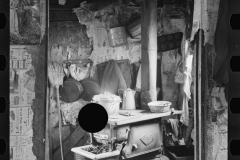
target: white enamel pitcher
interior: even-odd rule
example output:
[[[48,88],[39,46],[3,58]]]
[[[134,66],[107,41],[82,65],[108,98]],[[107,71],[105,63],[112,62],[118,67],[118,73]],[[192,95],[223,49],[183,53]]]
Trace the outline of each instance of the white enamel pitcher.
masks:
[[[135,102],[135,98],[134,98],[136,91],[133,90],[129,88],[128,88],[124,90],[123,89],[119,89],[118,91],[119,95],[123,95],[122,109],[130,110],[134,110],[136,109]]]

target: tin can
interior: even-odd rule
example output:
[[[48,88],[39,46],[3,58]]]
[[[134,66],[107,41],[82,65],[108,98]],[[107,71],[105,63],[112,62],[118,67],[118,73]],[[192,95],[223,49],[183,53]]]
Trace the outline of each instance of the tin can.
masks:
[[[111,47],[115,47],[122,46],[127,44],[127,36],[126,31],[124,27],[116,27],[118,28],[113,28],[109,30],[108,36],[109,40],[109,44]]]
[[[127,30],[129,34],[131,37],[132,38],[141,38],[141,18],[137,20],[132,23],[131,24],[127,26]]]

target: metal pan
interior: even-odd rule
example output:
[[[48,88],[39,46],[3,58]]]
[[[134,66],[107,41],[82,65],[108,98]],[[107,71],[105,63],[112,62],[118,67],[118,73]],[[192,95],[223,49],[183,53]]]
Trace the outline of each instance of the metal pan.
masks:
[[[74,102],[80,99],[82,94],[83,90],[82,84],[78,81],[76,79],[72,78],[69,72],[70,72],[69,70],[71,63],[68,63],[67,65],[68,71],[66,80],[63,83],[63,87],[62,85],[59,89],[59,92],[61,97],[60,99],[65,102],[70,103]]]
[[[60,99],[65,102],[70,103],[74,102],[80,99],[83,91],[83,88],[80,82],[71,77],[68,78],[64,81],[63,86],[59,88],[60,95],[61,97]]]
[[[96,95],[100,94],[100,87],[99,82],[91,78],[87,78],[89,79],[82,80],[81,83],[83,87],[83,92],[81,98],[82,99],[86,101],[91,101],[93,96]]]

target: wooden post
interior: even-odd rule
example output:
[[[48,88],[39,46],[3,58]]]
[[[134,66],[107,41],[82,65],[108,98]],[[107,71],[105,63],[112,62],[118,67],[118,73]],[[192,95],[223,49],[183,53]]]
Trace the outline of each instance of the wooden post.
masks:
[[[157,100],[156,82],[157,78],[157,0],[143,0],[141,4],[141,10],[142,14],[141,19],[141,42],[142,46],[141,58],[142,56],[141,65],[141,90],[142,88],[141,95],[141,108],[144,109],[149,109],[149,108],[146,103]]]
[[[194,48],[195,52],[194,59],[194,66],[195,70],[194,80],[194,120],[195,144],[195,149],[194,156],[196,160],[204,160],[204,134],[204,128],[203,130],[205,120],[202,118],[204,118],[204,114],[203,111],[205,110],[204,105],[203,106],[204,101],[202,98],[202,86],[203,88],[202,83],[203,78],[202,75],[202,55],[203,49],[202,51],[203,43],[203,31],[204,30],[200,29],[195,37],[195,44]]]

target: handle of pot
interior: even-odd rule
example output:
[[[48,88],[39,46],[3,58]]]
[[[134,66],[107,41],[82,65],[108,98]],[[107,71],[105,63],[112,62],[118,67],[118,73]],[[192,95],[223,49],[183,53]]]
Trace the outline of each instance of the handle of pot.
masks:
[[[67,70],[68,70],[67,74],[67,78],[69,78],[70,72],[70,70],[71,62],[67,62],[66,65]]]
[[[158,95],[161,89],[158,87],[156,88],[157,92],[157,98],[158,96]]]
[[[134,150],[138,149],[138,148],[137,144],[132,144],[132,149]]]

